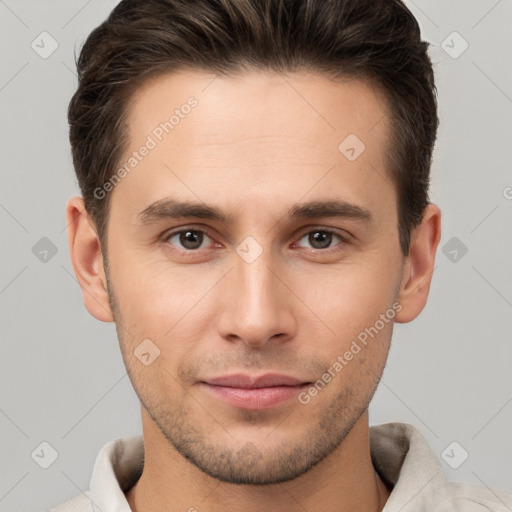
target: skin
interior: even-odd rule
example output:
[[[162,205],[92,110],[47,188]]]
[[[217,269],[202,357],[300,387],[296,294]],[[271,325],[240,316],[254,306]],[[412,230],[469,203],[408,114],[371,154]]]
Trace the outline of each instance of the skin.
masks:
[[[184,71],[151,79],[136,91],[129,112],[130,137],[127,155],[141,146],[157,125],[193,95],[199,103],[111,192],[106,267],[95,227],[79,196],[69,200],[67,208],[71,257],[88,312],[103,322],[115,321],[121,349],[129,376],[140,399],[146,460],[141,478],[126,495],[131,508],[139,512],[155,510],[243,511],[320,510],[327,511],[382,510],[390,492],[374,470],[370,459],[368,406],[383,371],[390,346],[393,323],[413,321],[426,304],[440,233],[440,210],[431,203],[425,211],[422,223],[412,232],[409,256],[403,257],[399,245],[396,192],[384,166],[389,125],[384,98],[374,88],[356,79],[335,83],[322,76],[299,72],[287,75],[261,71],[220,78],[198,71]],[[200,380],[230,373],[281,373],[315,383],[360,334],[395,304],[400,310],[325,387],[305,405],[294,398],[274,408],[252,412],[226,403],[202,388]],[[233,223],[201,218],[163,219],[143,225],[137,215],[153,202],[169,197],[212,204],[233,217]],[[370,220],[339,217],[288,219],[287,209],[301,202],[340,199],[370,212]],[[356,134],[367,148],[351,163],[337,148],[348,134]],[[146,367],[133,352],[147,338],[160,350],[160,355]],[[235,251],[248,236],[256,240],[263,252],[250,264]],[[195,239],[168,235],[171,228],[203,230]],[[331,228],[336,233],[322,244],[312,235]]]

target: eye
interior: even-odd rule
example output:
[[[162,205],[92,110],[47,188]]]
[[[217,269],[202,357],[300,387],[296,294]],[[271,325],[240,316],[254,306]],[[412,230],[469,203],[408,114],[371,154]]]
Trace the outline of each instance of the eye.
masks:
[[[183,249],[187,251],[193,251],[201,248],[201,246],[205,238],[209,238],[204,231],[199,230],[195,229],[181,229],[181,230],[172,232],[166,235],[163,240],[170,243],[172,245],[181,244]],[[172,239],[176,239],[174,243]]]
[[[208,246],[204,244],[207,238],[212,240],[205,231],[199,229],[183,228],[182,229],[171,232],[163,237],[163,241],[180,249],[184,252],[195,252]],[[345,238],[334,231],[327,229],[314,229],[304,234],[300,239],[298,244],[294,244],[300,246],[300,242],[305,238],[310,245],[312,250],[323,250],[331,248],[334,240],[338,239],[339,242],[334,245],[340,245],[347,242]]]
[[[317,229],[310,231],[303,236],[302,236],[300,240],[306,239],[313,247],[311,248],[318,250],[322,250],[330,247],[334,237],[339,239],[342,243],[347,242],[342,236],[331,230],[325,229]]]

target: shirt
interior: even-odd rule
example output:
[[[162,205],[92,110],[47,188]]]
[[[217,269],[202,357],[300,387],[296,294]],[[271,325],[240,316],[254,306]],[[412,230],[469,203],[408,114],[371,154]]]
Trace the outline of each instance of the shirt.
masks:
[[[385,484],[392,490],[382,512],[483,512],[487,511],[512,512],[512,495],[507,493],[489,488],[484,486],[446,481],[440,462],[418,430],[409,424],[395,422],[373,426],[369,428],[371,460],[375,469]],[[144,457],[144,445],[142,436],[119,438],[108,443],[101,448],[94,465],[89,490],[54,508],[51,512],[127,512],[131,510],[124,494],[135,484],[142,472]]]

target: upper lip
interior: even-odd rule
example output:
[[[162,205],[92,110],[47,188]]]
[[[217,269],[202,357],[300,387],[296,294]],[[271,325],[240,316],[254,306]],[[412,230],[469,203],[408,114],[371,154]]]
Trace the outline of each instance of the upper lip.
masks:
[[[230,387],[245,388],[249,389],[270,387],[283,386],[294,386],[304,384],[306,383],[299,379],[286,375],[269,373],[258,376],[254,376],[238,373],[240,374],[234,374],[210,378],[205,380],[207,384]]]

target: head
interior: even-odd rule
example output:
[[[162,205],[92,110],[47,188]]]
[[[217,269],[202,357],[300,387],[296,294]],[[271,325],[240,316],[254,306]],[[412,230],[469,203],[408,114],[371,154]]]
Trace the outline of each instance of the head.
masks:
[[[394,323],[415,319],[426,303],[440,230],[440,212],[428,199],[429,174],[438,121],[432,67],[415,18],[399,0],[337,0],[333,2],[229,0],[182,2],[177,0],[122,1],[86,41],[78,58],[79,86],[69,106],[70,137],[75,168],[83,198],[73,198],[68,205],[71,256],[88,311],[101,321],[114,321],[127,370],[145,412],[174,448],[206,473],[223,481],[259,484],[286,481],[309,470],[339,446],[355,424],[364,416],[385,366]],[[254,375],[277,373],[297,378],[303,385],[300,395],[265,409],[234,406],[212,391],[214,378],[239,373]]]

